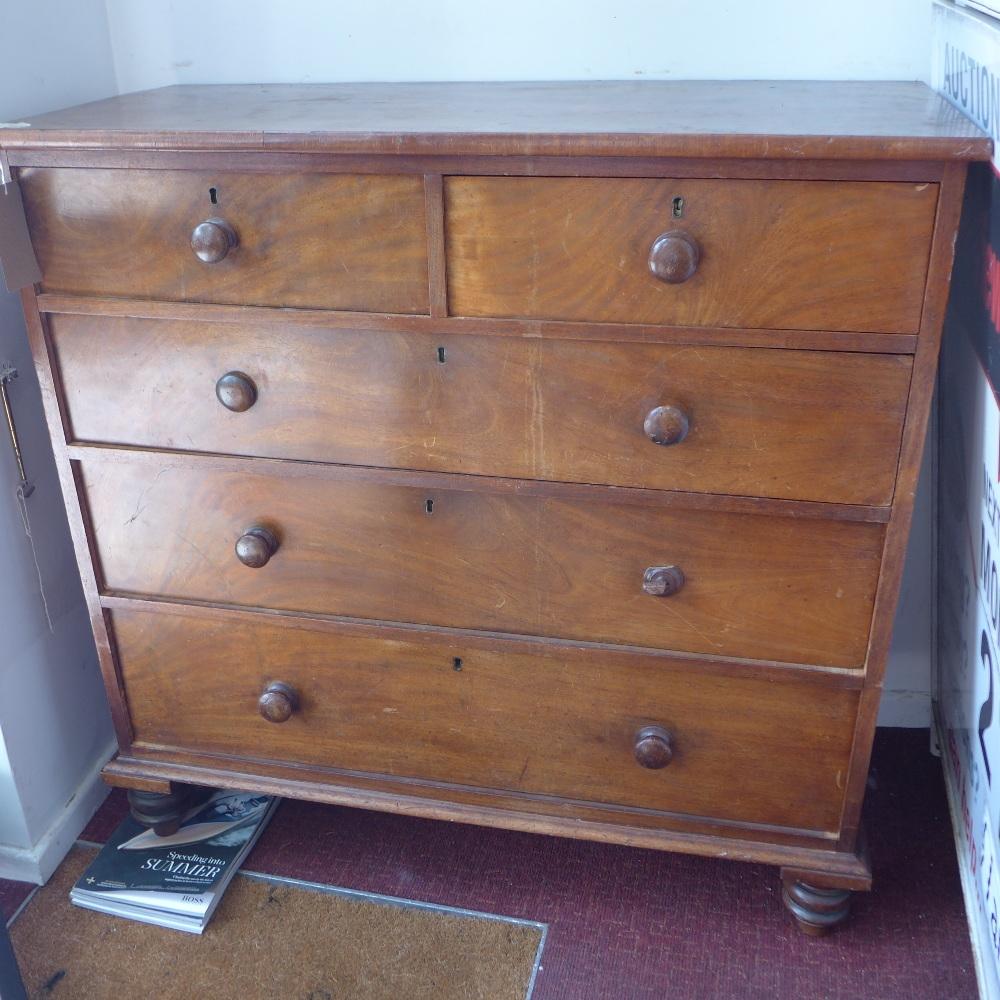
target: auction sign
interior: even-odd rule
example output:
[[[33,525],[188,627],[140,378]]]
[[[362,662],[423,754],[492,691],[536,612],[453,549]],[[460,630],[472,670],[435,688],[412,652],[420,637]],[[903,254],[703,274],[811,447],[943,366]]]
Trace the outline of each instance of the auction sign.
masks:
[[[981,989],[986,998],[1000,998],[1000,842],[1000,611],[1000,408],[996,391],[1000,386],[1000,176],[995,163],[974,165],[969,175],[942,349],[938,408],[937,555],[938,568],[936,716]],[[934,7],[933,87],[1000,143],[1000,21],[939,0]]]

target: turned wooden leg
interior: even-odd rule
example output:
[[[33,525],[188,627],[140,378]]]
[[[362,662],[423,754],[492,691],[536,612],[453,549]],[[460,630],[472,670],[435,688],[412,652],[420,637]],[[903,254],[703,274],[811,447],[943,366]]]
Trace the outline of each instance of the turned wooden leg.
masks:
[[[852,892],[846,889],[822,887],[789,877],[783,877],[783,901],[801,931],[811,936],[822,936],[844,921],[849,914]]]
[[[138,822],[153,829],[158,836],[168,836],[176,832],[183,818],[187,812],[209,797],[213,790],[209,788],[172,782],[169,793],[162,793],[136,789],[127,789],[127,796],[132,816]]]

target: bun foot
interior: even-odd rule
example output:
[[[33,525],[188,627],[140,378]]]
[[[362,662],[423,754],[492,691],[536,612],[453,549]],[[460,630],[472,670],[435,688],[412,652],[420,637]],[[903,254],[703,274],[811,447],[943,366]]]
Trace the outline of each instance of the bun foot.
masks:
[[[208,798],[212,793],[212,789],[178,783],[173,783],[169,793],[159,793],[136,789],[128,789],[127,796],[132,817],[138,822],[152,829],[159,836],[169,836],[177,831],[185,815],[192,809]]]
[[[844,921],[849,915],[852,894],[849,890],[816,886],[795,879],[787,878],[783,880],[783,901],[801,931],[812,936],[822,936]]]

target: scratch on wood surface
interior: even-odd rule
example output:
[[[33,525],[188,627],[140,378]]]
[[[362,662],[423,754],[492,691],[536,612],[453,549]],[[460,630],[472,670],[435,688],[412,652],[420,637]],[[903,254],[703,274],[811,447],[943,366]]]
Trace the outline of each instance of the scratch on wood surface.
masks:
[[[157,483],[160,478],[165,472],[170,471],[165,467],[159,470],[152,483],[151,483],[143,489],[137,501],[134,513],[128,518],[124,524],[126,527],[135,521],[145,509],[144,502]]]

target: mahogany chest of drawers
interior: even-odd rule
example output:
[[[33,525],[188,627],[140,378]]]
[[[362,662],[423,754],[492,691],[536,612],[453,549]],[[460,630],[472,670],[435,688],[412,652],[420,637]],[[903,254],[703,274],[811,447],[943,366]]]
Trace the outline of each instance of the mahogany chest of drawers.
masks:
[[[927,417],[967,160],[988,158],[990,142],[920,84],[567,84],[165,88],[46,116],[0,134],[0,169],[19,186],[41,281],[22,295],[121,752],[105,769],[147,823],[168,830],[199,787],[220,785],[453,820],[774,863],[782,868],[785,901],[803,929],[820,933],[846,916],[850,892],[871,883],[858,823]]]

